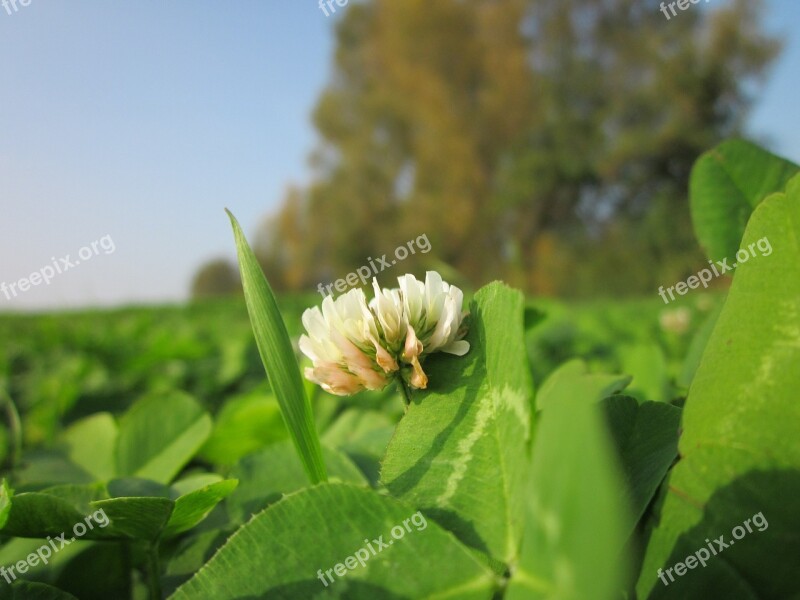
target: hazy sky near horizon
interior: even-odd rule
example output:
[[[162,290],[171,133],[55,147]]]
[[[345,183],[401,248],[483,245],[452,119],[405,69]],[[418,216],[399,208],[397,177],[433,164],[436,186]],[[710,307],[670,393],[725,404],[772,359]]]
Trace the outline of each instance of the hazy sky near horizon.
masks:
[[[58,3],[34,0],[10,14],[0,7],[0,283],[12,283],[66,257],[79,264],[10,300],[0,291],[0,311],[178,301],[186,298],[193,272],[210,258],[235,256],[231,230],[223,209],[229,206],[251,236],[268,213],[279,205],[288,184],[308,181],[306,160],[316,141],[309,114],[331,73],[334,18],[325,17],[315,1],[223,3],[204,1],[113,3],[85,0]],[[800,20],[800,1],[767,0],[766,28],[784,36],[786,45],[748,122],[749,135],[768,142],[773,150],[800,162],[800,114],[797,75],[800,70],[800,37],[790,31]]]

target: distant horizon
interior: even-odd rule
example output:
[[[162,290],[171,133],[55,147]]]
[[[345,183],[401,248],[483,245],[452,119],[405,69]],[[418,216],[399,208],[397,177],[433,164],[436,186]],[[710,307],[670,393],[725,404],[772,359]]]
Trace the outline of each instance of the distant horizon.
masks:
[[[333,27],[340,13],[326,18],[315,1],[284,6],[246,2],[221,9],[214,3],[151,5],[108,5],[83,1],[52,5],[34,0],[11,14],[0,8],[0,49],[6,58],[0,79],[4,93],[0,105],[0,206],[4,217],[0,223],[0,284],[17,282],[70,254],[74,262],[81,249],[110,236],[116,248],[109,254],[100,251],[64,273],[25,287],[9,299],[0,291],[0,313],[117,309],[179,305],[188,299],[192,277],[210,259],[225,258],[235,263],[235,248],[224,206],[232,210],[250,237],[281,204],[287,187],[309,183],[308,157],[318,140],[309,115],[332,73]],[[746,124],[746,136],[800,164],[800,140],[793,134],[800,120],[795,73],[800,72],[800,37],[791,34],[791,24],[800,22],[800,2],[769,0],[765,6],[765,29],[784,36],[787,45],[768,73]]]

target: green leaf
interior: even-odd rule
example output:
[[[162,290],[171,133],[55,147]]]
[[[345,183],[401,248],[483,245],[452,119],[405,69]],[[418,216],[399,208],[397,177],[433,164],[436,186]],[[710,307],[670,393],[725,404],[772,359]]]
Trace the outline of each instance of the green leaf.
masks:
[[[0,600],[78,600],[75,596],[51,586],[41,583],[18,580],[9,585],[3,584],[0,588]]]
[[[255,513],[281,498],[281,496],[299,490],[309,484],[304,476],[300,460],[293,448],[288,442],[275,444],[256,453],[243,458],[232,471],[232,476],[241,481],[238,489],[232,494],[227,503],[228,513],[234,522],[242,523]],[[322,446],[330,477],[346,482],[367,485],[364,477],[355,465],[342,453]]]
[[[309,400],[305,394],[293,348],[284,322],[279,311],[274,295],[235,217],[226,209],[234,231],[245,298],[257,346],[271,385],[280,405],[283,416],[293,442],[311,482],[316,483],[327,480],[326,470]]]
[[[114,599],[131,598],[131,568],[129,550],[122,544],[111,544],[107,542],[81,542],[70,556],[71,546],[54,555],[49,564],[57,574],[52,580],[48,576],[47,581],[81,599]]]
[[[118,478],[110,481],[107,485],[109,496],[114,498],[133,497],[157,497],[171,499],[178,496],[172,494],[172,488],[164,484],[150,480],[139,478]]]
[[[658,344],[652,343],[622,344],[618,350],[621,361],[622,371],[631,376],[632,380],[626,390],[626,394],[636,398],[641,401],[649,400],[663,402],[667,401],[668,386],[669,380],[666,359],[662,350]]]
[[[234,491],[238,483],[234,478],[207,485],[179,497],[175,502],[175,506],[168,523],[163,533],[163,537],[170,537],[179,533],[189,530],[205,518],[212,509],[223,499]]]
[[[98,509],[102,509],[112,523],[108,533],[113,534],[117,537],[153,541],[157,540],[168,523],[174,508],[175,503],[167,498],[155,497],[119,497],[95,502],[93,506]]]
[[[526,305],[524,309],[524,327],[525,331],[533,329],[547,317],[547,313],[539,307],[531,305]]]
[[[699,598],[714,584],[722,597],[755,598],[790,597],[797,593],[796,565],[800,549],[800,521],[794,500],[799,494],[800,447],[797,435],[800,412],[797,394],[800,385],[800,193],[800,175],[791,180],[786,193],[769,196],[754,211],[742,241],[742,247],[768,236],[773,254],[741,264],[695,376],[684,408],[683,433],[679,443],[681,459],[667,477],[664,502],[649,544],[637,588],[638,596]],[[769,522],[769,530],[751,535],[706,565],[666,587],[657,579],[657,569],[667,568],[704,545],[706,534],[731,536],[732,529],[757,512],[762,512]]]
[[[194,577],[176,591],[171,600],[227,600],[250,598],[294,599],[320,597],[359,600],[414,598],[474,600],[492,598],[492,574],[449,534],[407,505],[368,489],[342,484],[322,484],[291,495],[260,513],[239,530]],[[354,557],[363,547],[367,556],[361,565]],[[345,576],[337,576],[332,570],[341,562]],[[378,539],[388,545],[384,548],[370,541]],[[334,579],[333,584],[324,575],[329,569]],[[367,541],[376,549],[374,555],[368,550]],[[399,526],[403,534],[396,530],[396,540],[390,532]],[[350,570],[345,563],[356,566]]]
[[[73,423],[62,435],[62,440],[66,445],[68,457],[72,463],[82,468],[93,476],[98,481],[106,481],[116,476],[115,454],[118,432],[117,425],[112,415],[104,412],[95,414]]]
[[[476,293],[471,309],[468,353],[462,357],[440,354],[429,357],[423,365],[429,377],[429,389],[413,394],[413,401],[390,443],[383,463],[382,481],[393,495],[422,510],[468,545],[504,562],[511,562],[517,554],[523,526],[525,481],[528,462],[530,417],[532,390],[523,338],[523,299],[521,293],[494,282]]]
[[[155,394],[137,401],[120,421],[117,455],[118,475],[148,478],[161,483],[168,483],[191,459],[206,440],[211,430],[211,418],[193,398],[181,392],[172,391],[166,394]]]
[[[662,402],[646,402],[639,404],[635,398],[624,396],[613,396],[601,402],[627,483],[626,505],[630,507],[632,520],[628,529],[630,533],[652,499],[676,456],[681,415],[681,409]]]
[[[605,600],[619,597],[626,561],[622,548],[627,537],[626,531],[630,518],[619,494],[622,483],[610,441],[597,404],[587,402],[580,396],[561,402],[554,403],[542,412],[533,450],[533,464],[527,499],[527,519],[520,563],[509,584],[506,600],[529,600],[557,598],[564,600]]]
[[[694,165],[690,180],[690,203],[692,220],[696,236],[709,259],[718,260],[733,256],[737,251],[748,220],[754,208],[769,194],[782,191],[792,176],[800,170],[798,165],[770,153],[747,141],[737,139],[726,141],[701,156]]]
[[[685,356],[680,375],[678,378],[678,384],[687,388],[690,386],[693,379],[698,368],[707,344],[715,326],[724,304],[719,304],[709,313],[694,335]]]
[[[215,473],[198,473],[186,477],[173,483],[169,488],[169,497],[176,499],[184,495],[200,489],[209,485],[217,483],[224,480],[221,476]]]
[[[79,523],[85,523],[95,509],[92,504],[94,500],[106,497],[105,489],[100,485],[64,485],[37,492],[26,492],[13,495],[9,512],[1,533],[14,536],[43,538],[65,534],[67,539],[73,538],[73,528]],[[80,536],[84,539],[107,539],[115,536],[109,529],[95,526]]]
[[[589,373],[586,363],[580,359],[573,359],[563,364],[546,379],[536,397],[536,405],[538,410],[544,410],[553,405],[566,403],[574,399],[581,399],[586,402],[591,403],[620,392],[629,384],[632,378],[629,376]]]
[[[217,465],[233,465],[242,457],[270,444],[287,438],[286,428],[282,421],[280,409],[273,395],[256,392],[227,400],[215,419],[214,429],[199,454],[203,458]]]
[[[203,566],[229,538],[235,532],[235,527],[217,528],[193,534],[183,539],[174,553],[170,557],[162,582],[162,586],[165,593],[168,597],[181,585],[197,573]]]
[[[326,446],[338,448],[347,454],[366,475],[371,483],[375,484],[379,481],[380,461],[384,455],[389,442],[394,433],[396,424],[387,415],[382,412],[371,410],[347,409],[330,426],[323,434],[322,441]]]
[[[171,536],[189,529],[201,521],[220,501],[234,490],[237,482],[233,480],[220,481],[218,475],[201,475],[187,479],[170,488],[153,481],[136,478],[115,479],[109,482],[107,489],[102,484],[57,486],[37,492],[22,493],[11,496],[11,491],[5,488],[0,504],[11,497],[6,523],[1,533],[22,537],[43,537],[65,534],[87,540],[134,539],[153,541],[164,535]],[[90,518],[93,524],[83,533],[74,530],[77,523],[87,523]]]
[[[97,479],[86,471],[73,463],[60,451],[51,449],[37,448],[25,452],[20,466],[15,472],[14,482],[17,489],[27,491],[32,491],[61,484],[80,483],[90,484]]]
[[[7,481],[4,477],[0,483],[0,530],[4,527],[8,519],[11,509],[11,500],[13,495],[13,491],[9,486]]]

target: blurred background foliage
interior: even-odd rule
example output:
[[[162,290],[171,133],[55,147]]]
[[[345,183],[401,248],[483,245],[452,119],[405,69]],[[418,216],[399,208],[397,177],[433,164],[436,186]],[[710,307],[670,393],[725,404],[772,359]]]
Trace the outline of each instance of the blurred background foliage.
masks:
[[[0,390],[13,398],[23,418],[24,448],[53,444],[67,426],[100,410],[121,414],[145,394],[164,394],[177,389],[187,392],[217,417],[219,430],[201,454],[212,463],[228,464],[251,450],[250,444],[263,447],[286,435],[257,351],[243,299],[210,299],[186,305],[48,314],[0,315]],[[659,391],[645,390],[647,399],[672,400],[685,392],[700,356],[691,350],[697,333],[713,323],[723,295],[715,293],[700,293],[691,298],[680,298],[666,309],[658,298],[614,303],[591,300],[567,303],[543,298],[530,305],[526,321],[526,336],[531,372],[538,383],[565,361],[580,356],[595,372],[632,374],[635,378],[629,394],[648,384]],[[336,415],[351,406],[379,410],[388,396],[396,403],[398,419],[402,408],[392,389],[343,398],[326,394],[316,385],[306,384],[321,428]],[[290,336],[296,340],[302,331],[301,312],[319,301],[319,294],[285,294],[278,299]],[[0,429],[0,466],[10,460],[6,427]],[[26,461],[34,466],[22,479],[42,477],[37,461]],[[375,461],[382,454],[383,446],[374,451]],[[648,357],[642,366],[635,356]]]
[[[321,140],[311,157],[315,178],[308,187],[290,189],[277,213],[267,218],[256,239],[256,251],[270,281],[280,291],[311,289],[334,280],[425,232],[433,243],[431,253],[408,257],[401,272],[450,265],[475,287],[498,277],[530,293],[571,297],[649,293],[665,283],[683,279],[705,263],[692,234],[687,199],[688,171],[698,155],[722,139],[739,134],[755,92],[780,49],[780,41],[765,34],[760,27],[761,3],[741,0],[721,6],[696,5],[667,21],[654,0],[442,0],[438,2],[373,0],[350,4],[337,26],[334,72],[312,115]],[[217,261],[198,272],[193,290],[196,296],[231,290],[235,266]],[[384,274],[388,283],[400,271]]]

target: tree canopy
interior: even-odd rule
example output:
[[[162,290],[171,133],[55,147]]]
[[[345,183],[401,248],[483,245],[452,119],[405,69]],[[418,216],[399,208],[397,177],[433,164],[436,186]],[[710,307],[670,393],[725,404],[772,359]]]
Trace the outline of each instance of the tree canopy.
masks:
[[[686,189],[690,167],[699,154],[726,137],[740,133],[752,98],[751,93],[780,48],[759,26],[759,2],[739,0],[723,7],[693,6],[667,21],[655,0],[371,0],[350,4],[337,25],[333,74],[312,115],[321,140],[311,157],[315,178],[308,187],[291,189],[279,211],[265,224],[255,247],[276,288],[301,289],[334,279],[425,232],[434,251],[410,257],[402,270],[449,264],[475,286],[499,276],[533,293],[583,294],[607,287],[636,293],[692,272],[703,259],[691,235]]]

